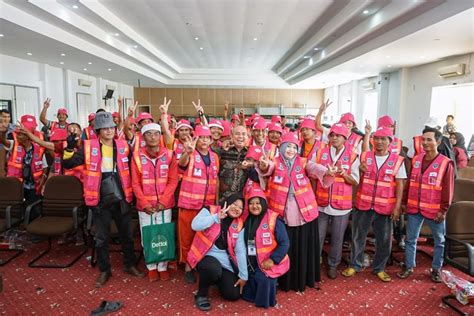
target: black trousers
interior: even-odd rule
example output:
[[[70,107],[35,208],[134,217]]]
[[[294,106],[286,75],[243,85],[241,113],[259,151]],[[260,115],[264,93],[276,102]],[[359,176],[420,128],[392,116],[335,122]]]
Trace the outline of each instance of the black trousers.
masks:
[[[114,220],[118,229],[119,239],[121,243],[122,251],[124,256],[123,261],[125,267],[130,268],[136,264],[136,258],[134,252],[134,245],[131,226],[131,216],[130,211],[122,214],[120,202],[106,208],[100,208],[98,207],[92,208],[92,219],[96,229],[95,238],[95,244],[99,269],[102,272],[106,272],[110,271],[109,245],[110,227],[112,219]]]
[[[29,205],[35,202],[41,198],[41,196],[37,195],[35,189],[24,189],[24,193],[25,203],[27,205]],[[30,213],[29,222],[30,222],[37,218],[41,215],[41,207],[40,205],[36,205],[31,209]]]
[[[237,301],[240,297],[240,287],[234,287],[234,284],[238,281],[238,276],[234,273],[226,269],[223,269],[219,261],[215,258],[211,256],[206,256],[197,264],[197,270],[199,274],[199,283],[197,295],[203,297],[207,297],[209,288],[210,286],[215,284],[218,286],[221,297],[230,301]]]

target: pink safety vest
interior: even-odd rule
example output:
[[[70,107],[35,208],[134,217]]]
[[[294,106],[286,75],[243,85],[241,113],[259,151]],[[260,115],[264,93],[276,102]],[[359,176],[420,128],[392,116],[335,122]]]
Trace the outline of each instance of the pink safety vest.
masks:
[[[429,219],[434,219],[441,208],[441,193],[443,189],[450,189],[442,187],[442,181],[449,164],[453,162],[448,158],[440,154],[432,161],[423,174],[421,170],[422,164],[425,153],[413,157],[412,167],[409,185],[407,209],[407,214],[415,214],[419,212],[425,217]]]
[[[354,148],[358,148],[357,147],[362,140],[363,138],[362,136],[357,134],[358,133],[351,132],[350,136],[348,138],[345,143],[346,147],[348,143],[348,145]]]
[[[198,231],[195,235],[189,251],[187,257],[188,264],[194,269],[211,248],[214,244],[221,232],[221,227],[220,223],[213,223],[213,225],[203,231]],[[235,251],[235,247],[237,243],[238,237],[243,227],[243,223],[242,216],[233,220],[227,231],[227,251],[234,264],[237,265],[237,261]],[[211,215],[217,214],[220,209],[219,206],[212,205],[210,208]]]
[[[91,126],[87,126],[85,129],[86,138],[87,140],[91,140],[98,139],[97,135],[94,130]]]
[[[84,140],[84,164],[83,183],[85,204],[88,206],[98,206],[100,199],[99,194],[102,174],[101,169],[102,155],[99,140],[95,139],[96,140]],[[114,140],[116,147],[116,165],[119,176],[126,201],[130,203],[133,197],[132,190],[128,157],[129,153],[129,147],[126,141],[122,140]]]
[[[372,151],[361,153],[361,163],[365,162],[367,166],[367,171],[361,174],[361,177],[356,197],[355,205],[358,210],[365,211],[372,209],[379,214],[384,215],[391,215],[396,203],[396,176],[400,168],[404,161],[404,158],[395,153],[390,153],[388,157],[379,170],[377,167],[375,154]]]

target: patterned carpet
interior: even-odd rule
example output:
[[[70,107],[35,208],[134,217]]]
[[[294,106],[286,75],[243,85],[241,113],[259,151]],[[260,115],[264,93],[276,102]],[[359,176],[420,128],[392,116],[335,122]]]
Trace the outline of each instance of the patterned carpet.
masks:
[[[87,257],[89,253],[73,266],[66,269],[31,269],[27,263],[43,248],[41,244],[33,246],[17,259],[0,269],[0,273],[3,277],[3,291],[0,295],[0,314],[11,315],[87,315],[104,300],[120,300],[125,304],[116,315],[180,315],[203,314],[193,305],[193,296],[198,286],[185,284],[182,271],[173,271],[171,281],[150,283],[147,278],[138,279],[123,273],[121,269],[121,253],[112,253],[113,276],[104,288],[97,289],[93,286],[98,270],[90,267]],[[244,301],[228,302],[221,300],[215,288],[211,290],[212,309],[208,314],[283,315],[293,314],[303,315],[455,315],[441,301],[441,297],[450,292],[445,285],[432,283],[429,276],[430,259],[424,255],[418,254],[418,268],[410,279],[402,280],[396,279],[397,265],[389,266],[387,272],[394,278],[390,284],[381,283],[369,270],[361,272],[351,279],[346,279],[340,275],[336,280],[328,280],[323,266],[323,280],[320,290],[309,289],[302,293],[288,292],[279,292],[277,296],[278,306],[267,310],[259,309]],[[71,258],[74,253],[74,246],[55,246],[56,250],[53,254],[57,258]],[[459,276],[464,275],[450,266],[444,267]],[[470,315],[474,314],[474,306],[464,308]],[[143,259],[140,263],[140,268],[144,269]],[[345,264],[341,264],[339,271],[345,268]],[[397,254],[397,258],[402,259],[403,254]]]

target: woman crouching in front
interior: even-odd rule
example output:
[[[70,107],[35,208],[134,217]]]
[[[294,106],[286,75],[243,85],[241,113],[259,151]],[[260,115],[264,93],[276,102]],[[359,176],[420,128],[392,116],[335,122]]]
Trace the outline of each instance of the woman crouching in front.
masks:
[[[193,230],[197,232],[193,240],[187,259],[190,266],[197,269],[199,276],[198,290],[195,300],[196,307],[204,312],[211,309],[208,293],[210,285],[216,284],[223,299],[231,301],[238,300],[248,277],[247,268],[246,252],[244,240],[243,220],[241,216],[243,211],[244,201],[242,196],[237,193],[228,197],[223,207],[213,206],[203,208],[193,220],[191,226]]]
[[[247,253],[249,276],[243,292],[242,298],[247,301],[252,302],[258,307],[268,308],[276,306],[276,286],[277,278],[288,272],[290,264],[287,253],[289,248],[289,239],[284,224],[278,217],[278,213],[268,209],[265,194],[259,187],[253,187],[248,194],[248,216],[245,222],[244,229],[245,242],[247,249]]]

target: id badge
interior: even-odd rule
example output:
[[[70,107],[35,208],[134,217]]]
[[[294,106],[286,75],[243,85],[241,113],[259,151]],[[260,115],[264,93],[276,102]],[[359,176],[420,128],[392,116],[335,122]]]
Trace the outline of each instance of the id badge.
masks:
[[[202,175],[202,170],[198,168],[194,168],[194,172],[193,175],[197,177],[201,177]]]
[[[435,185],[436,183],[436,177],[434,176],[429,176],[428,179],[428,184],[431,185]]]
[[[248,246],[248,255],[252,256],[256,256],[256,253],[255,240],[249,240],[248,243],[247,248]]]

